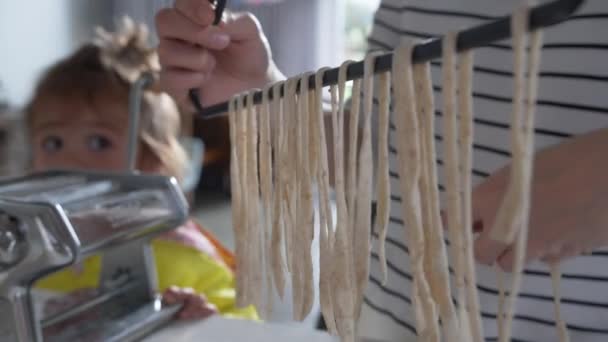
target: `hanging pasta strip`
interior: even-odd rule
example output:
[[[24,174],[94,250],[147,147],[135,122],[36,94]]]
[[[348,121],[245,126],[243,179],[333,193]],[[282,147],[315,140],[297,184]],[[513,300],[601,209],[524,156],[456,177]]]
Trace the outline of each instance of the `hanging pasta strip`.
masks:
[[[556,325],[560,342],[570,342],[567,326],[561,315],[561,293],[560,288],[561,272],[559,268],[559,264],[552,264],[551,267],[551,272],[553,295],[555,308]]]
[[[301,94],[296,96],[296,87],[300,81],[300,76],[294,77],[293,88],[293,101],[291,117],[292,131],[293,135],[289,137],[291,148],[292,168],[289,181],[291,186],[290,197],[292,211],[293,215],[293,223],[291,227],[291,247],[292,251],[291,262],[291,274],[293,313],[294,320],[301,320],[301,313],[303,309],[304,292],[303,271],[304,263],[302,259],[302,249],[303,245],[300,240],[303,228],[303,224],[301,216],[302,212],[302,179],[303,175],[302,164],[303,147],[301,146],[302,140],[302,118],[300,102],[302,101]]]
[[[357,181],[358,150],[359,140],[358,134],[360,129],[359,122],[361,103],[361,80],[356,78],[353,82],[352,95],[352,99],[349,116],[349,138],[346,146],[348,147],[348,158],[346,170],[346,190],[350,230],[354,232],[354,223],[356,221]],[[351,234],[352,245],[355,246],[354,234]]]
[[[511,22],[514,60],[514,89],[511,119],[511,135],[510,140],[512,158],[510,180],[495,218],[495,222],[490,232],[490,238],[511,244],[517,231],[514,221],[518,218],[519,212],[518,206],[520,205],[515,194],[517,185],[515,183],[521,181],[522,163],[522,157],[523,141],[521,141],[521,134],[523,103],[525,88],[525,50],[526,42],[525,29],[521,11],[519,11],[512,16]],[[508,308],[507,300],[504,290],[499,293],[499,319],[498,323],[500,339],[504,339],[512,333],[506,330],[506,319]],[[503,289],[505,288],[503,271],[497,267],[498,274]],[[510,218],[511,222],[507,222]]]
[[[416,109],[418,113],[418,122],[420,126],[420,156],[421,160],[420,167],[420,201],[422,213],[422,224],[424,236],[424,271],[430,281],[430,276],[433,272],[432,264],[435,253],[430,245],[433,221],[433,206],[431,203],[431,190],[432,184],[430,175],[432,167],[427,159],[431,158],[431,152],[427,142],[425,128],[429,119],[432,124],[434,119],[432,98],[428,101],[425,91],[427,72],[427,64],[423,63],[413,65],[414,81],[414,88],[416,99]],[[432,114],[428,113],[430,109]],[[430,163],[434,163],[431,159]]]
[[[309,109],[308,132],[309,140],[308,147],[309,171],[310,183],[312,187],[312,201],[313,215],[312,219],[313,225],[310,235],[311,243],[317,238],[319,242],[318,249],[318,259],[316,255],[311,259],[317,262],[316,267],[320,269],[321,250],[320,241],[320,235],[325,225],[320,221],[326,218],[321,218],[320,186],[318,179],[319,160],[318,156],[319,144],[320,146],[318,127],[318,107],[317,92],[314,90],[310,90],[308,96],[308,111]],[[317,300],[320,302],[321,292],[320,279],[316,284],[313,277],[312,279],[313,298],[316,290],[319,296]],[[316,73],[309,73],[316,80]],[[328,324],[325,325],[329,329]]]
[[[370,260],[371,212],[373,184],[372,185],[373,169],[372,149],[371,140],[371,118],[373,107],[374,75],[374,66],[377,56],[381,54],[380,52],[375,52],[367,55],[364,64],[364,76],[363,80],[364,88],[364,96],[363,119],[361,145],[359,155],[357,176],[358,176],[355,220],[353,225],[354,229],[354,249],[358,252],[354,255],[355,261],[355,274],[357,293],[356,297],[355,317],[358,319],[361,309],[363,294],[367,286],[369,275]]]
[[[430,171],[431,167],[427,161],[430,157],[430,152],[426,143],[426,138],[425,125],[428,120],[434,118],[434,114],[428,114],[429,109],[433,111],[432,104],[425,100],[426,85],[425,80],[429,71],[427,63],[413,65],[414,85],[419,126],[420,156],[420,165],[421,175],[419,181],[421,212],[421,219],[423,230],[424,249],[423,264],[424,273],[428,284],[432,270],[432,258],[436,255],[429,245],[431,229],[433,218],[430,189],[431,189]],[[431,299],[431,303],[427,305],[429,318],[426,323],[437,325],[438,320],[435,302]],[[417,308],[417,314],[423,314],[421,308]],[[412,293],[418,293],[417,287]],[[431,329],[438,330],[438,326]]]
[[[439,334],[434,307],[429,285],[424,270],[424,236],[421,219],[420,194],[418,186],[421,160],[419,138],[419,125],[416,113],[416,100],[414,94],[412,72],[412,47],[408,45],[402,45],[394,52],[393,67],[393,84],[395,113],[399,113],[395,117],[397,144],[397,155],[402,210],[406,224],[405,236],[409,249],[409,254],[414,284],[414,302],[421,308],[415,312],[421,312],[424,316],[416,315],[416,327],[422,340],[439,341]]]
[[[266,292],[266,299],[264,311],[265,318],[270,317],[272,308],[273,286],[271,266],[272,250],[271,245],[272,223],[272,169],[270,123],[270,112],[268,94],[270,90],[269,85],[263,89],[262,101],[260,105],[260,115],[259,130],[260,134],[259,153],[259,161],[260,179],[263,213],[262,237],[263,239],[262,250],[263,254],[263,269]]]
[[[295,201],[296,191],[294,182],[296,167],[293,159],[295,155],[296,129],[297,127],[294,121],[296,115],[295,108],[295,86],[298,79],[292,78],[286,81],[285,89],[283,118],[285,127],[287,131],[283,135],[284,140],[281,143],[281,167],[282,195],[284,219],[284,234],[286,258],[286,264],[289,272],[293,274],[294,251],[293,244],[295,224]],[[291,283],[292,289],[295,284]]]
[[[242,193],[240,188],[239,163],[239,159],[237,144],[237,117],[236,104],[238,100],[238,96],[234,96],[229,102],[228,119],[229,123],[230,145],[231,150],[230,155],[230,174],[232,225],[233,229],[233,233],[235,237],[241,236],[243,232],[243,226],[240,218],[242,211],[241,205],[242,197]],[[239,298],[242,294],[242,271],[235,274],[237,293],[237,303],[239,303]],[[235,254],[237,267],[243,263],[242,247],[239,243],[235,243]]]
[[[456,42],[457,36],[453,31],[444,36],[442,49],[443,53],[442,69],[443,81],[442,99],[443,105],[444,155],[447,203],[447,223],[450,242],[450,249],[455,275],[455,285],[457,292],[457,300],[461,319],[464,315],[465,295],[463,241],[461,233],[463,232],[461,199],[460,168],[458,157],[458,119],[456,109],[457,94],[456,89]],[[461,323],[461,330],[465,327]]]
[[[333,250],[334,262],[332,281],[335,287],[334,291],[333,302],[337,328],[342,341],[354,341],[356,328],[355,304],[357,297],[353,297],[357,289],[355,282],[353,251],[351,243],[352,239],[348,231],[353,227],[349,225],[348,210],[346,202],[344,160],[344,131],[345,119],[344,96],[343,92],[345,87],[347,70],[351,62],[347,61],[340,66],[338,76],[338,87],[334,86],[330,87],[332,109],[331,112],[333,145],[335,194],[337,209],[337,218]]]
[[[330,68],[322,68],[315,74],[316,111],[315,109],[316,118],[314,122],[316,123],[315,133],[316,141],[313,146],[316,152],[317,163],[316,178],[319,190],[320,256],[320,276],[319,281],[320,303],[324,319],[329,332],[333,334],[338,333],[336,325],[336,308],[333,303],[334,295],[333,291],[339,289],[336,283],[332,283],[333,279],[334,265],[336,258],[333,253],[334,249],[333,236],[333,223],[329,195],[329,173],[328,164],[327,141],[325,132],[323,102],[322,89],[323,91],[322,81],[324,74]]]
[[[272,85],[273,99],[270,104],[270,116],[272,141],[273,162],[271,176],[274,175],[274,183],[272,197],[272,226],[271,249],[271,259],[274,285],[277,290],[280,300],[284,298],[285,279],[286,267],[282,249],[283,245],[283,223],[284,215],[282,211],[281,193],[283,185],[281,181],[281,170],[279,164],[281,156],[281,142],[283,139],[284,130],[283,115],[281,106],[282,100],[280,96],[280,88],[285,82],[279,82]]]
[[[379,245],[379,252],[382,277],[382,284],[386,284],[387,280],[387,268],[385,243],[390,214],[391,197],[389,167],[389,148],[388,144],[390,116],[390,94],[391,76],[389,72],[381,73],[378,80],[379,103],[378,114],[378,154],[377,179],[377,208],[375,220],[375,231],[378,235]]]
[[[263,273],[261,268],[263,235],[260,228],[260,194],[259,171],[258,154],[259,130],[257,109],[254,105],[253,95],[255,90],[248,93],[246,101],[247,113],[248,133],[248,185],[249,189],[248,218],[249,222],[248,226],[250,239],[248,242],[251,246],[248,258],[250,271],[250,287],[252,303],[259,309],[263,309]]]
[[[473,65],[473,51],[466,51],[459,54],[458,69],[459,73],[458,77],[459,83],[458,102],[460,117],[460,164],[461,186],[462,216],[461,232],[464,252],[464,272],[466,291],[466,299],[467,319],[469,327],[470,340],[474,342],[484,342],[484,336],[483,327],[480,312],[479,298],[476,286],[477,282],[473,245],[472,222],[472,183],[471,179],[473,132],[473,98],[472,87]],[[462,325],[466,323],[461,321]]]
[[[514,40],[516,60],[514,65],[516,73],[515,81],[525,80],[520,90],[516,88],[515,93],[525,92],[525,101],[523,93],[517,95],[519,102],[515,102],[514,95],[514,113],[520,112],[521,126],[513,125],[511,129],[517,131],[514,154],[514,163],[511,169],[516,178],[512,180],[513,196],[512,201],[518,203],[513,212],[507,211],[504,217],[507,221],[506,226],[510,228],[511,224],[517,235],[512,283],[509,298],[506,304],[506,311],[504,325],[504,334],[499,341],[510,341],[511,328],[517,296],[521,287],[523,269],[527,244],[533,164],[534,144],[534,128],[540,59],[540,54],[542,46],[542,36],[539,31],[535,31],[530,34],[530,41],[527,73],[526,68],[520,65],[525,63],[524,57],[526,50],[525,36],[528,29],[529,15],[529,8],[525,7],[514,14],[512,24],[512,29]],[[507,231],[502,240],[509,239],[513,231]],[[525,102],[525,114],[521,116],[521,106]]]
[[[421,80],[422,92],[419,100],[423,101],[422,109],[425,113],[422,130],[424,149],[426,156],[424,161],[429,179],[427,186],[429,212],[431,224],[426,231],[427,240],[424,247],[429,249],[424,258],[429,259],[424,268],[430,271],[427,276],[433,298],[439,309],[444,335],[450,331],[457,331],[458,324],[453,303],[451,299],[451,292],[450,288],[446,246],[444,240],[444,232],[439,207],[440,203],[439,198],[437,167],[436,162],[437,158],[435,144],[435,132],[434,128],[435,112],[434,98],[430,67],[427,63],[421,71],[424,75]]]
[[[504,324],[505,308],[506,304],[505,303],[506,299],[505,290],[506,285],[505,284],[505,274],[496,264],[495,268],[497,273],[498,291],[499,289],[497,308],[497,326],[498,336],[504,336]]]
[[[313,207],[317,210],[317,204],[316,199],[319,195],[317,180],[318,167],[319,159],[317,153],[318,153],[319,137],[319,133],[317,130],[318,125],[317,120],[318,120],[317,115],[318,106],[317,93],[315,90],[309,90],[308,99],[309,120],[308,124],[309,124],[308,134],[309,144],[307,149],[310,166],[310,179],[313,189]],[[315,240],[316,228],[312,231],[311,240]],[[316,80],[316,72],[309,75]],[[315,217],[318,214],[315,210]]]
[[[247,306],[251,303],[250,284],[251,281],[248,257],[251,245],[248,243],[249,239],[249,223],[248,219],[249,203],[249,194],[247,186],[249,180],[248,177],[249,170],[248,161],[248,136],[249,132],[247,124],[247,114],[244,109],[245,100],[246,94],[242,94],[236,97],[236,112],[235,119],[237,128],[237,154],[239,171],[240,199],[240,210],[238,220],[236,224],[240,227],[240,234],[235,236],[237,249],[241,255],[241,262],[240,268],[242,281],[237,284],[237,305],[241,307]]]
[[[347,236],[350,243],[351,249],[356,250],[356,238],[357,232],[356,225],[357,219],[356,215],[357,209],[358,178],[359,148],[360,144],[359,133],[360,127],[359,123],[361,108],[361,103],[362,79],[353,79],[352,98],[350,112],[348,117],[349,121],[349,137],[346,145],[348,148],[348,155],[347,166],[345,171],[346,179],[346,191],[348,212]],[[355,283],[355,276],[354,251],[351,257],[352,265],[353,279],[352,277],[353,286],[350,287],[352,291],[353,298],[358,298],[358,289]],[[352,308],[356,310],[357,306]]]
[[[536,97],[538,76],[530,73],[534,69],[538,69],[540,61],[540,49],[542,45],[542,34],[538,31],[531,33],[530,51],[526,60],[528,20],[528,7],[516,12],[512,18],[514,61],[514,88],[512,121],[511,126],[518,129],[511,129],[511,150],[513,157],[508,191],[498,212],[495,225],[491,231],[493,239],[507,243],[513,242],[523,219],[522,215],[525,205],[520,199],[525,196],[527,175],[531,169],[527,167],[527,159],[532,157],[533,132],[535,103],[527,100]],[[530,76],[526,79],[526,69]],[[536,83],[531,88],[532,83]]]
[[[310,110],[309,106],[310,102],[310,92],[308,86],[308,80],[312,74],[304,73],[300,80],[300,96],[299,105],[300,111],[298,115],[301,117],[301,130],[302,134],[300,143],[303,146],[301,158],[302,162],[301,167],[302,173],[301,182],[301,213],[297,228],[300,233],[300,237],[297,242],[301,245],[301,255],[303,267],[302,279],[303,283],[303,304],[300,316],[302,320],[309,314],[313,304],[315,295],[314,286],[312,257],[311,252],[311,246],[314,235],[314,219],[313,186],[309,148],[310,148]]]

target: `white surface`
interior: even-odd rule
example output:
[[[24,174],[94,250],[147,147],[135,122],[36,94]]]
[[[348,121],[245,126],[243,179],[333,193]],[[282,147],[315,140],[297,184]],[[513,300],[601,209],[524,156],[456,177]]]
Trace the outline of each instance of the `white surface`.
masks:
[[[320,342],[334,342],[338,340],[330,335],[299,326],[287,326],[279,324],[265,324],[242,320],[235,320],[227,319],[217,316],[198,323],[188,323],[176,322],[155,334],[143,340],[143,342],[163,342],[167,341],[176,342],[204,341],[213,342],[232,342],[236,341],[259,342],[287,341],[292,342],[307,342],[311,341]]]

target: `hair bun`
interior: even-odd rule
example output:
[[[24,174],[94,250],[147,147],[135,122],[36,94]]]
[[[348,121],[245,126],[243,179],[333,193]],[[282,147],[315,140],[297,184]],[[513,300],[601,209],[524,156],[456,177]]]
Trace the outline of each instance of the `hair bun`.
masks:
[[[134,82],[144,73],[149,72],[156,76],[160,69],[160,65],[155,49],[150,46],[149,41],[149,31],[145,24],[141,23],[135,23],[129,16],[124,16],[119,22],[117,32],[111,33],[100,27],[96,27],[96,35],[92,43],[100,48],[100,56],[102,64],[107,68],[116,71],[119,76],[129,82]]]

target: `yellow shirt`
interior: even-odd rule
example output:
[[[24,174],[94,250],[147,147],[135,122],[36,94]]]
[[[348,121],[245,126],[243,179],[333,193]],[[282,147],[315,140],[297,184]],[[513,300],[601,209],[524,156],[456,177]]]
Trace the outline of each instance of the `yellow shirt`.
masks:
[[[225,317],[259,320],[255,307],[236,308],[235,278],[233,273],[227,266],[205,254],[191,247],[169,240],[157,239],[152,242],[159,284],[159,291],[163,291],[172,286],[193,289],[197,292],[205,295],[210,303],[216,305],[221,314]],[[35,287],[58,292],[68,293],[79,289],[98,288],[101,269],[101,256],[92,256],[83,261],[83,270],[79,272],[70,267],[50,275],[38,281]]]

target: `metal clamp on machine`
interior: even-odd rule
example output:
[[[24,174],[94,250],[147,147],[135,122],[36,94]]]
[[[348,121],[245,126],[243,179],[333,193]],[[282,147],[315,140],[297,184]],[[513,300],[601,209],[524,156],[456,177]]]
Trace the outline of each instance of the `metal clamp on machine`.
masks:
[[[75,341],[85,340],[106,341],[130,341],[139,339],[167,323],[179,307],[164,307],[158,297],[156,275],[150,242],[157,235],[179,226],[187,219],[188,205],[176,181],[170,177],[71,172],[49,172],[0,182],[0,342]],[[92,255],[102,255],[102,262],[99,286],[92,297],[48,317],[44,317],[35,310],[31,291],[36,281],[49,274],[77,263]]]

